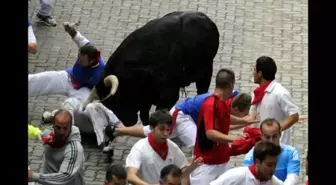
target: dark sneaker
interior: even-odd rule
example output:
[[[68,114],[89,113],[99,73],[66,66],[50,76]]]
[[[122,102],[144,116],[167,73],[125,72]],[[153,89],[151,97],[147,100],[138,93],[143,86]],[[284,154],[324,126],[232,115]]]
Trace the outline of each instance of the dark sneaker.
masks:
[[[40,21],[41,22],[48,26],[56,27],[57,25],[56,21],[50,16],[44,16],[40,14],[35,15],[37,16],[37,17]]]
[[[80,21],[79,21],[75,23],[68,22],[64,22],[63,24],[65,31],[71,35],[73,37],[76,35],[77,31],[75,27],[80,25]]]
[[[105,133],[108,138],[108,142],[112,142],[115,138],[114,134],[115,130],[115,126],[109,125],[107,125],[104,130],[105,130]]]

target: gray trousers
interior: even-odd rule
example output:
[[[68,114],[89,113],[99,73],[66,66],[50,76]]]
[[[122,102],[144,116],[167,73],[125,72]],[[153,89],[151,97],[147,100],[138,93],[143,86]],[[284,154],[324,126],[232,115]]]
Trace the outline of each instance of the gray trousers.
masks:
[[[54,0],[40,0],[40,5],[41,5],[40,9],[38,13],[41,15],[46,16],[51,16],[51,14],[54,4]]]
[[[81,133],[95,133],[97,138],[97,142],[98,146],[104,142],[105,135],[104,130],[105,126],[110,125],[117,126],[120,122],[119,120],[113,112],[100,103],[96,102],[89,103],[84,111],[80,109],[82,102],[76,98],[68,98],[62,103],[61,107],[67,110],[72,114],[73,118],[73,124],[79,128]]]

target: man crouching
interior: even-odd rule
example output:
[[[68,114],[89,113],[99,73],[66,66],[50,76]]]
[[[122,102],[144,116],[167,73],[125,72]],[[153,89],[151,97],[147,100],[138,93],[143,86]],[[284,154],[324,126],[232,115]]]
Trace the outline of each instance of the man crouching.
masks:
[[[42,140],[44,143],[44,164],[41,173],[33,172],[30,170],[28,170],[28,182],[37,182],[43,185],[61,185],[85,185],[84,176],[84,169],[83,167],[85,159],[83,148],[81,144],[81,138],[79,130],[77,127],[72,125],[72,116],[70,112],[63,109],[61,109],[56,112],[52,122],[54,122],[52,126],[45,129],[42,134]]]

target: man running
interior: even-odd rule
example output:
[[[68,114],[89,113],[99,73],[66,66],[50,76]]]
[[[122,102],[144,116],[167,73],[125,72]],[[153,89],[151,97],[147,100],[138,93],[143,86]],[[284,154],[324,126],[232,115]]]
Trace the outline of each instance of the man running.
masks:
[[[230,159],[230,148],[229,144],[236,140],[246,139],[244,138],[246,137],[229,135],[229,131],[230,125],[242,125],[246,126],[257,122],[256,120],[238,118],[232,115],[231,114],[231,97],[235,82],[235,75],[233,71],[229,69],[220,69],[216,76],[216,85],[213,93],[204,97],[202,101],[199,102],[199,106],[193,108],[199,110],[198,115],[191,115],[197,122],[197,126],[196,139],[194,149],[194,154],[196,158],[202,157],[204,164],[201,165],[192,172],[190,176],[190,181],[191,185],[202,185],[207,184],[216,179],[221,174],[231,168],[231,167],[228,163]],[[181,106],[175,106],[177,110],[182,109],[187,106],[183,105]]]
[[[39,73],[33,74],[28,74],[28,79],[29,97],[37,97],[43,95],[48,95],[59,94],[67,96],[69,98],[74,98],[80,101],[85,101],[89,95],[93,86],[99,81],[100,73],[104,70],[105,64],[100,54],[100,51],[87,39],[79,32],[73,27],[77,24],[64,23],[64,27],[66,32],[68,33],[79,48],[78,57],[77,61],[72,68],[68,68],[64,70],[58,71],[47,71]],[[50,121],[53,114],[49,112],[45,112],[42,119],[45,121]],[[52,113],[54,113],[58,110],[56,110]]]
[[[295,185],[299,182],[300,168],[300,154],[298,150],[292,146],[280,143],[281,131],[281,127],[280,123],[276,120],[272,118],[268,118],[261,123],[260,128],[262,135],[261,139],[264,141],[268,141],[273,143],[278,146],[280,146],[282,150],[279,156],[277,165],[275,171],[274,175],[279,179],[283,181],[287,185]],[[246,155],[244,161],[244,166],[250,166],[255,162],[253,154],[255,149],[252,148]]]
[[[268,118],[274,118],[280,122],[281,126],[280,130],[282,131],[281,138],[281,143],[286,144],[291,144],[291,128],[299,119],[299,110],[298,106],[294,103],[288,90],[284,88],[281,84],[275,81],[275,76],[277,71],[277,67],[275,61],[270,57],[264,56],[260,56],[256,61],[253,74],[255,83],[259,84],[259,87],[254,90],[252,97],[252,103],[250,111],[250,115],[254,118],[258,115],[257,119],[262,121]],[[260,123],[255,126],[260,127]]]
[[[279,146],[267,141],[262,141],[257,143],[255,147],[254,154],[254,161],[251,165],[244,167],[238,167],[231,169],[224,173],[215,180],[209,183],[209,185],[269,185],[282,185],[283,182],[273,175],[278,161],[279,156],[281,152],[281,148]]]
[[[135,143],[126,159],[126,166],[128,173],[128,179],[129,183],[139,185],[155,184],[159,184],[160,180],[160,172],[164,167],[168,165],[173,164],[177,166],[182,170],[183,177],[187,178],[192,171],[202,162],[201,158],[196,158],[189,164],[184,154],[181,150],[175,143],[168,139],[169,134],[172,123],[172,119],[171,115],[167,112],[163,110],[159,110],[153,113],[152,113],[149,120],[149,124],[151,128],[151,132],[146,139],[144,138]]]

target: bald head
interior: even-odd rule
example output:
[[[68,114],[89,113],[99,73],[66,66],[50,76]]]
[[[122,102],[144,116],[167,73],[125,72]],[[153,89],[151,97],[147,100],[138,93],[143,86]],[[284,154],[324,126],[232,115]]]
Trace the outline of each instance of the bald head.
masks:
[[[63,109],[61,109],[57,111],[54,116],[54,124],[56,123],[64,125],[68,125],[72,123],[72,117],[71,113],[67,110]]]
[[[55,132],[55,138],[56,142],[64,142],[70,134],[72,125],[72,117],[71,113],[67,110],[63,109],[60,109],[55,113],[54,118],[53,128]]]

